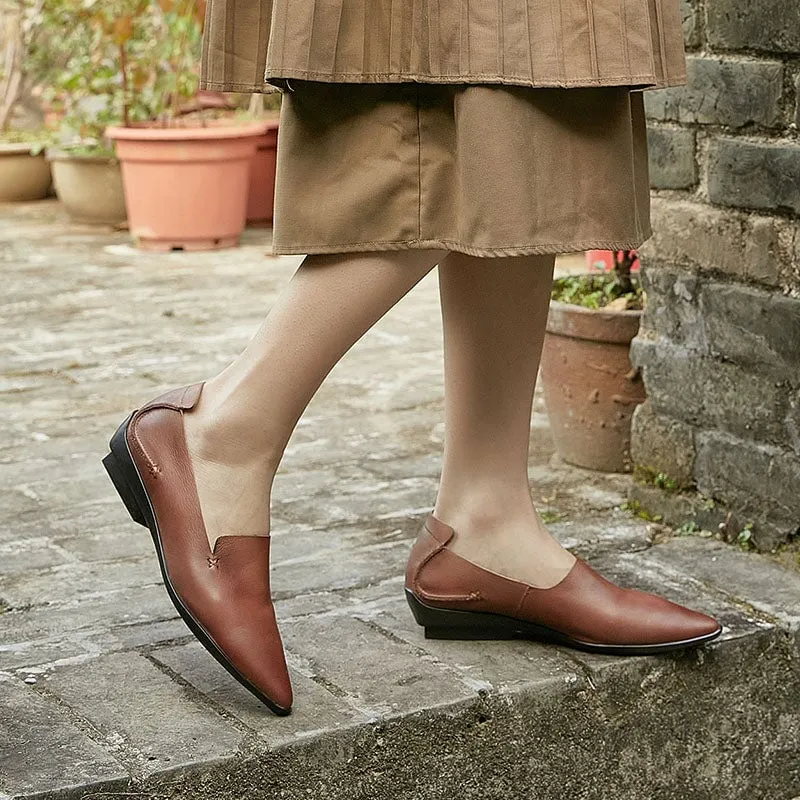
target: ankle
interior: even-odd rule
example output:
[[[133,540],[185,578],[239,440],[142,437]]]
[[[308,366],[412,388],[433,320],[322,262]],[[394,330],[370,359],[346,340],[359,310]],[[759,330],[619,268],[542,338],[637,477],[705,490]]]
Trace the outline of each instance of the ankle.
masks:
[[[187,436],[193,456],[206,462],[238,467],[259,467],[274,475],[282,457],[285,445],[272,442],[261,425],[234,403],[220,403],[213,393],[204,391],[196,407],[184,417]]]
[[[506,496],[501,500],[496,496],[489,502],[478,502],[467,500],[458,503],[454,503],[438,499],[433,511],[435,517],[453,528],[460,539],[493,538],[504,531],[529,529],[533,526],[539,527],[539,520],[528,491],[524,494],[511,497]]]

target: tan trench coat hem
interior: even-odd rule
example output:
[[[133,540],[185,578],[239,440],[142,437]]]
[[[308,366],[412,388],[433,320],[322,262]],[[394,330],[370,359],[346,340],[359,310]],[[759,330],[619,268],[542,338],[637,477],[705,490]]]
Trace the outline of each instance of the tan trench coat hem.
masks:
[[[286,88],[279,80],[293,77],[340,83],[483,83],[488,82],[548,87],[627,85],[643,89],[683,85],[687,82],[683,32],[679,0],[504,0],[500,3],[475,0],[297,0],[208,0],[202,48],[201,87],[227,91],[269,92]]]
[[[688,83],[686,73],[669,76],[669,80],[658,79],[654,74],[622,75],[613,75],[595,79],[584,78],[568,79],[532,79],[524,76],[502,75],[495,73],[471,73],[467,75],[421,75],[389,72],[373,73],[327,72],[285,68],[266,75],[267,82],[272,78],[291,78],[330,82],[389,83],[416,81],[441,84],[481,82],[508,85],[525,85],[533,87],[551,87],[560,88],[625,85],[635,88],[654,89],[680,85]],[[268,83],[260,84],[247,84],[202,80],[199,88],[227,92],[270,93],[276,91],[284,91],[283,87]]]
[[[260,93],[265,94],[285,91],[280,87],[269,84],[262,84],[258,85],[230,82],[206,80],[200,80],[199,87],[202,90],[221,92],[238,93]]]

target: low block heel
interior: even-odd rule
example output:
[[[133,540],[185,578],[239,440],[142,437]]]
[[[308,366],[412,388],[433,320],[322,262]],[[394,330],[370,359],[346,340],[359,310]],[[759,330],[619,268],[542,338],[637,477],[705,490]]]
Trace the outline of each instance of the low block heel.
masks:
[[[433,607],[421,602],[412,592],[406,589],[406,597],[414,617],[418,624],[424,627],[424,631],[426,639],[453,640],[499,640],[516,638],[518,630],[512,619],[488,613],[443,609]]]
[[[126,441],[126,434],[128,426],[135,412],[132,412],[116,430],[109,443],[109,453],[102,460],[103,465],[120,497],[134,522],[146,528],[150,528],[145,510],[148,502],[134,463],[130,455]]]
[[[471,641],[513,639],[516,635],[512,632],[495,629],[489,627],[473,628],[453,626],[454,627],[424,627],[424,635],[426,639],[437,640],[458,640]]]
[[[126,479],[121,466],[111,451],[102,461],[103,465],[125,506],[134,522],[144,527],[148,527],[144,516],[132,490]]]

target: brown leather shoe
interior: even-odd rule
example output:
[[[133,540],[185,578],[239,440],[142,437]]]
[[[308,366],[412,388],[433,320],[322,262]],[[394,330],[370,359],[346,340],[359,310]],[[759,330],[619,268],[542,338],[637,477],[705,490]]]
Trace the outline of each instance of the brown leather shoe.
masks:
[[[133,520],[150,529],[166,587],[173,604],[196,637],[227,671],[277,715],[289,714],[292,702],[292,689],[271,598],[269,580],[269,535],[257,536],[221,535],[212,551],[209,546],[184,433],[183,413],[195,406],[202,390],[202,383],[169,391],[132,413],[118,429],[109,443],[111,452],[102,461]]]
[[[455,639],[488,639],[531,638],[553,642],[581,650],[623,655],[641,655],[675,650],[707,642],[719,636],[723,628],[714,618],[649,593],[616,586],[578,558],[566,576],[552,588],[540,589],[502,576],[482,568],[446,548],[455,533],[453,529],[430,514],[412,549],[406,571],[406,595],[416,621],[424,627],[426,638]]]

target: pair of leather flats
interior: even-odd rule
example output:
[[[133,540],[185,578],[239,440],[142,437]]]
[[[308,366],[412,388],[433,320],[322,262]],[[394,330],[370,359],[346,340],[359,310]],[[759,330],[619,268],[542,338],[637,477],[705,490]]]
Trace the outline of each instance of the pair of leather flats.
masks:
[[[223,535],[211,550],[200,508],[193,471],[185,439],[183,415],[196,405],[204,384],[195,384],[165,393],[131,414],[120,426],[110,441],[110,452],[102,462],[133,520],[150,529],[165,586],[174,606],[194,635],[228,672],[277,715],[289,714],[292,702],[292,689],[270,593],[269,574],[270,535],[258,536]]]
[[[406,571],[405,588],[407,599],[417,623],[424,627],[426,638],[453,639],[493,639],[526,638],[547,641],[586,651],[620,655],[642,655],[666,652],[698,645],[716,639],[723,627],[712,617],[643,591],[615,586],[579,557],[562,581],[549,588],[537,588],[484,569],[452,552],[448,547],[455,534],[454,529],[430,514],[412,548]]]
[[[269,570],[270,536],[223,535],[210,548],[184,431],[184,415],[196,406],[204,385],[200,383],[166,392],[132,413],[113,434],[104,466],[134,521],[150,529],[167,594],[189,629],[229,673],[278,716],[291,712],[292,689],[270,593]],[[412,613],[429,638],[471,639],[520,637],[544,640],[588,651],[628,655],[658,653],[698,645],[718,637],[722,629],[714,618],[645,592],[617,587],[579,558],[559,584],[542,590],[488,571],[455,554],[448,547],[456,532],[430,513],[412,548],[406,569],[405,590]]]

